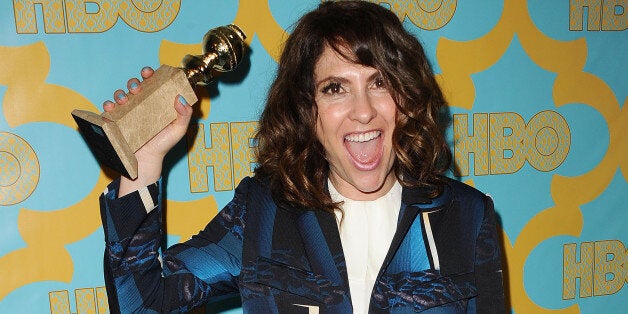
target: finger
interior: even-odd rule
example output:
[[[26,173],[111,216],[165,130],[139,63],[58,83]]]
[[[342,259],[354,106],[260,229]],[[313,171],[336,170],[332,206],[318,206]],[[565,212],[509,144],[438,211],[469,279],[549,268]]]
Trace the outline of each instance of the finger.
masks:
[[[142,68],[141,73],[142,78],[145,79],[146,79],[152,76],[154,72],[154,71],[151,67],[145,66],[147,67]]]
[[[130,93],[136,95],[134,94],[138,94],[140,91],[140,81],[136,78],[131,78],[133,79],[129,79],[127,83],[127,87]]]
[[[126,103],[128,99],[126,94],[123,90],[119,89],[114,92],[114,98],[116,103],[119,104],[124,104]]]
[[[185,124],[187,125],[191,117],[193,112],[193,108],[191,107],[183,96],[179,95],[178,95],[175,100],[175,110],[176,110],[178,114],[177,118],[175,122],[178,123]]]
[[[115,103],[109,100],[108,100],[103,103],[103,109],[106,113],[107,112],[111,111],[115,109]]]

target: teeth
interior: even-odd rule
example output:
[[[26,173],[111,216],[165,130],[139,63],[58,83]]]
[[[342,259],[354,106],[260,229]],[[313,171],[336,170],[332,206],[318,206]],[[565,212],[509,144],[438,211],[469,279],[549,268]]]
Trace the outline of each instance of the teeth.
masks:
[[[382,131],[371,131],[371,132],[356,134],[352,134],[345,137],[345,140],[351,142],[364,142],[369,141],[380,136],[381,132]]]

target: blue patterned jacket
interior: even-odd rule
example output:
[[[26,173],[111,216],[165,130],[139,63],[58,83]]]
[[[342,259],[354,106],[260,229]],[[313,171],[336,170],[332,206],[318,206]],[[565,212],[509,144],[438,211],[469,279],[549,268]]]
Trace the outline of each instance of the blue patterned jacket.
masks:
[[[166,249],[160,257],[162,234],[162,206],[159,182],[117,200],[117,181],[110,185],[100,199],[106,246],[104,261],[105,277],[111,313],[170,313],[185,312],[220,297],[239,294],[244,313],[351,313],[352,309],[345,263],[335,216],[324,211],[277,207],[261,180],[246,177],[236,189],[232,201],[198,234],[189,240]],[[448,178],[444,192],[435,199],[426,198],[420,189],[404,188],[397,230],[374,287],[370,303],[369,313],[501,313],[505,312],[499,243],[496,233],[494,211],[491,199],[473,188]]]

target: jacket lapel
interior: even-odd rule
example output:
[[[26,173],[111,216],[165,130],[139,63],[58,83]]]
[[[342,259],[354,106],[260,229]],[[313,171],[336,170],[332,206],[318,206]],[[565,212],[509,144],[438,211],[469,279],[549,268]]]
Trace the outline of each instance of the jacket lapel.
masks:
[[[345,260],[342,250],[342,246],[336,223],[334,214],[317,210],[308,210],[302,212],[296,219],[297,225],[301,238],[306,257],[309,262],[312,272],[320,276],[325,279],[320,281],[322,295],[326,295],[326,303],[331,312],[343,313],[352,311]]]
[[[298,227],[307,257],[313,272],[323,275],[330,280],[332,285],[337,286],[346,286],[347,281],[346,266],[342,249],[341,242],[334,215],[329,213],[318,210],[308,210],[303,212],[297,219],[297,223]]]
[[[421,189],[415,188],[403,188],[402,195],[402,199],[397,229],[393,238],[388,252],[384,260],[380,272],[380,276],[392,260],[417,216],[421,211],[421,207],[416,205],[428,205],[432,203],[431,199],[427,197]]]

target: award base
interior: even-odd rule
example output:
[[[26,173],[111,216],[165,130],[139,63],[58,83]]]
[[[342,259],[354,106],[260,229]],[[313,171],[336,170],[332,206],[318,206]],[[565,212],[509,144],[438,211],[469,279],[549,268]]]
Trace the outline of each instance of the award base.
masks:
[[[92,152],[100,163],[131,179],[135,179],[137,175],[137,162],[134,153],[175,119],[177,114],[174,108],[174,95],[182,95],[189,104],[193,104],[198,100],[191,85],[182,69],[163,65],[149,78],[142,82],[142,92],[137,95],[128,94],[128,100],[126,104],[117,106],[113,111],[104,112],[100,115],[85,110],[74,110],[72,114],[84,138]]]

